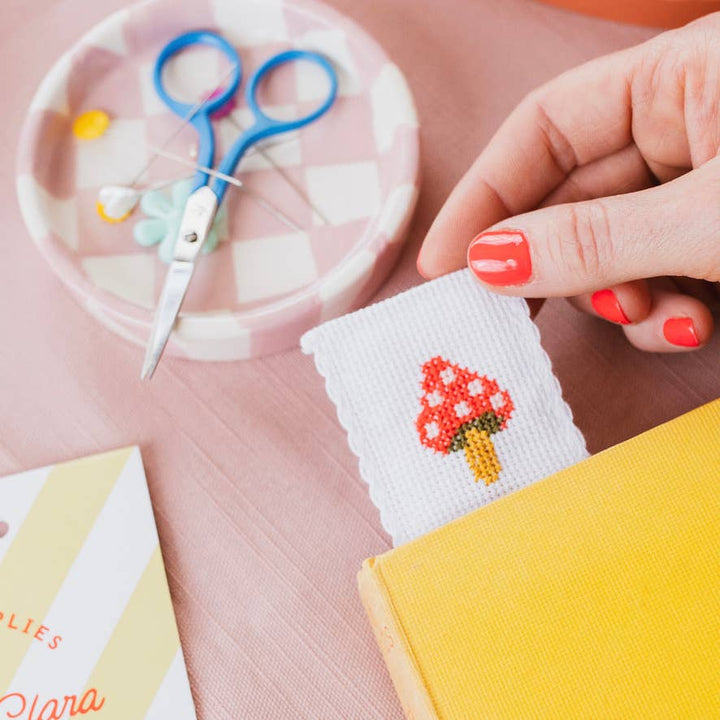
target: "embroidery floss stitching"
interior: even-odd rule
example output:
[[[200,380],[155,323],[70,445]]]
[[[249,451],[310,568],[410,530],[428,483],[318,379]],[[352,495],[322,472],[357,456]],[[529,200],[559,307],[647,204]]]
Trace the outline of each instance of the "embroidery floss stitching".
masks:
[[[422,445],[444,455],[464,449],[467,462],[477,482],[482,479],[486,486],[496,482],[502,469],[495,450],[491,435],[504,429],[514,410],[514,405],[508,392],[500,389],[496,381],[451,363],[438,355],[422,365],[422,389],[424,393],[421,399],[422,410],[415,423]]]
[[[335,402],[340,422],[347,430],[350,448],[359,456],[359,474],[368,484],[372,500],[379,509],[382,524],[397,544],[404,543],[471,511],[529,485],[588,456],[583,439],[573,421],[524,300],[498,295],[482,288],[467,269],[418,286],[396,296],[313,329],[302,338],[303,350],[313,354],[319,372],[325,377],[328,395]],[[421,367],[435,357],[441,358],[433,366],[438,375],[448,368],[443,359],[464,368],[479,371],[471,390],[483,393],[497,380],[500,406],[508,399],[501,390],[509,390],[515,410],[510,418],[508,409],[482,408],[460,421],[455,433],[467,422],[454,446],[451,437],[444,437],[448,453],[432,451],[421,442],[415,420],[423,408],[420,397],[427,396],[429,407],[443,399],[422,387]],[[499,481],[488,484],[470,481],[467,444],[460,443],[472,426],[488,434],[500,457]]]

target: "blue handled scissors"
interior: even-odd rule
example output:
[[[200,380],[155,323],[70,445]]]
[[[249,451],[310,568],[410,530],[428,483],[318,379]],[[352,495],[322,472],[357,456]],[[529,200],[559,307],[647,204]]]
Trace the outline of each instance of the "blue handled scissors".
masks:
[[[175,247],[173,260],[169,268],[157,308],[141,374],[142,379],[152,377],[172,331],[195,269],[195,263],[228,188],[228,182],[220,176],[232,176],[245,153],[253,145],[271,136],[302,128],[322,116],[333,104],[337,91],[337,78],[334,68],[325,57],[317,53],[300,50],[289,50],[270,57],[251,76],[245,92],[246,102],[254,117],[254,124],[238,137],[219,164],[211,186],[209,175],[201,169],[197,170],[184,210]],[[171,111],[193,126],[199,135],[197,166],[207,168],[213,168],[215,140],[210,116],[228,102],[236,92],[241,82],[242,66],[237,51],[221,35],[205,31],[195,31],[178,36],[164,47],[156,60],[153,77],[156,92]],[[325,71],[329,81],[329,91],[323,103],[307,115],[288,121],[275,119],[267,115],[259,106],[257,97],[258,87],[270,72],[279,66],[296,61],[310,61]],[[170,59],[182,50],[195,45],[205,45],[219,50],[230,61],[231,71],[228,83],[218,94],[195,106],[178,101],[167,92],[162,79],[163,68]]]

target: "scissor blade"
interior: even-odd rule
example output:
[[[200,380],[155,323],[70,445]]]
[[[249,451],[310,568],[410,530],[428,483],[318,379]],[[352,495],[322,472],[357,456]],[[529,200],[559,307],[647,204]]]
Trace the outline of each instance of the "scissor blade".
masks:
[[[174,250],[174,257],[167,274],[158,306],[155,313],[152,333],[148,345],[141,375],[141,379],[151,378],[170,336],[193,273],[195,261],[207,237],[217,209],[218,199],[214,192],[206,186],[202,186],[188,196],[183,213]]]
[[[190,282],[194,269],[194,262],[175,260],[170,265],[155,316],[152,333],[147,347],[141,375],[141,379],[148,379],[152,377],[168,341]]]

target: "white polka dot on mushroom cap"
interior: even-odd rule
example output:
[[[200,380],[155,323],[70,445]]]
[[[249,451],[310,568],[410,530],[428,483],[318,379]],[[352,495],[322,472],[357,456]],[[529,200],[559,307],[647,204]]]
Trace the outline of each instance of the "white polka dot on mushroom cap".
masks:
[[[484,391],[483,383],[480,379],[476,379],[467,384],[468,392],[472,396],[476,396],[482,394]]]
[[[435,407],[443,403],[444,398],[443,395],[437,391],[427,394],[426,398],[428,406]]]
[[[497,412],[503,407],[504,403],[504,398],[503,393],[499,392],[490,397],[490,402],[494,410]]]
[[[436,438],[439,434],[439,427],[436,422],[432,422],[425,425],[426,436],[430,439]]]
[[[455,413],[460,420],[470,414],[470,408],[466,402],[462,401],[454,406]]]
[[[455,380],[455,373],[451,368],[447,368],[440,373],[440,377],[443,383],[447,385],[451,383]]]

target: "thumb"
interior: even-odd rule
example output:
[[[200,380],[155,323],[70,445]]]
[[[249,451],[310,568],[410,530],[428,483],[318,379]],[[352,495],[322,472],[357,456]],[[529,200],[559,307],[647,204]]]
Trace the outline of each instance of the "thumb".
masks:
[[[508,219],[478,235],[468,247],[467,261],[470,268],[482,282],[505,294],[529,297],[571,296],[636,279],[667,275],[678,275],[716,281],[720,278],[720,157],[671,182],[647,190],[576,203],[548,207]]]

